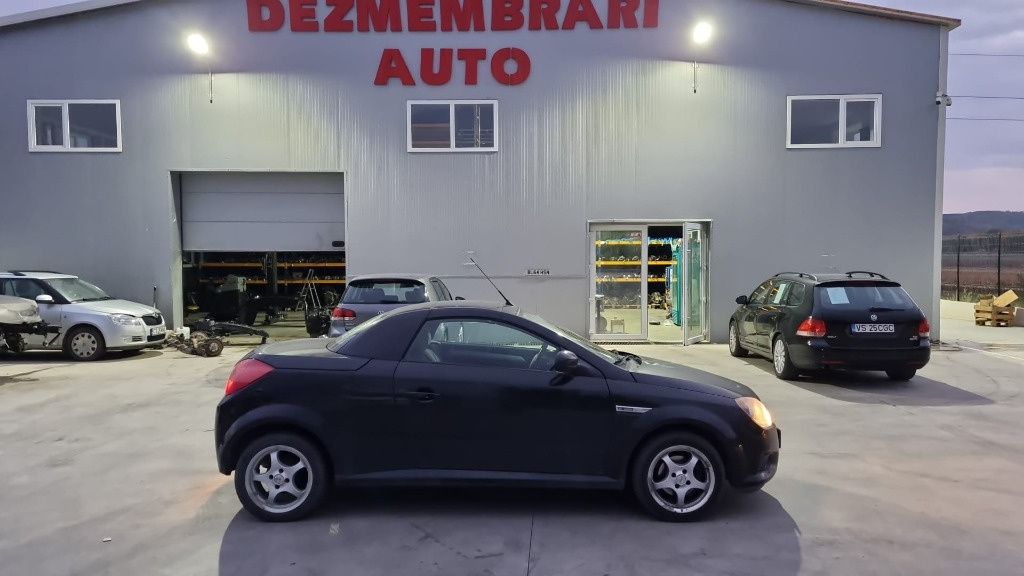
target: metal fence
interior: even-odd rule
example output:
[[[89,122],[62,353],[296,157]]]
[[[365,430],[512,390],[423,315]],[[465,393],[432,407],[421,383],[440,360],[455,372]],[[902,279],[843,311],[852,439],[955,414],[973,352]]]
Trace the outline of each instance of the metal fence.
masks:
[[[943,238],[941,286],[942,298],[955,300],[976,302],[980,296],[993,294],[997,295],[1012,288],[1018,295],[1024,296],[1024,233],[1000,233],[983,235],[962,235]]]

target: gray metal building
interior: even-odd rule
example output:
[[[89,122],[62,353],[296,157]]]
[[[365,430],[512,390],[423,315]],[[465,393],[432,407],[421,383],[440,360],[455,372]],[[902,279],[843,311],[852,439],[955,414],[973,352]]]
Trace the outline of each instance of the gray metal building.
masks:
[[[573,330],[599,338],[724,341],[734,298],[780,270],[873,270],[898,278],[938,326],[947,39],[957,20],[829,0],[572,0],[557,2],[484,0],[104,0],[0,21],[0,269],[56,269],[80,275],[123,297],[156,303],[176,326],[188,309],[187,269],[205,264],[203,253],[319,254],[318,262],[344,261],[346,267],[317,276],[343,284],[342,276],[402,270],[437,274],[460,296],[495,299],[494,291],[466,261],[469,250],[513,301]],[[682,318],[646,304],[670,285]]]

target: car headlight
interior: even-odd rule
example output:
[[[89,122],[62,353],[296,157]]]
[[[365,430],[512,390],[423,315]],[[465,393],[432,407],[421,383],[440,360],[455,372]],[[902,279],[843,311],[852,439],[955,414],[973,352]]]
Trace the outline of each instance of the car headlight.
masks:
[[[142,319],[126,314],[115,314],[110,316],[111,319],[114,324],[125,326],[131,326],[142,325]]]
[[[33,305],[32,307],[24,309],[20,313],[21,317],[28,318],[34,317],[38,315],[38,307]]]
[[[764,429],[772,428],[773,423],[772,418],[768,410],[761,401],[752,397],[741,397],[734,400],[737,404],[751,419],[756,424]]]

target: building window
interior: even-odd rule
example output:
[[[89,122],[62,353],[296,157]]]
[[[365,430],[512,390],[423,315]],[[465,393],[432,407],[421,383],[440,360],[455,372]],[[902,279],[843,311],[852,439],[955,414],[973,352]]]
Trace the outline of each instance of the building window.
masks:
[[[787,147],[792,148],[822,148],[881,147],[881,95],[849,95],[844,96],[793,96],[788,98],[788,126]]]
[[[409,101],[408,106],[408,152],[484,152],[497,150],[497,101]]]
[[[34,152],[117,152],[122,151],[121,131],[120,100],[73,100],[71,101],[28,101],[29,149]]]

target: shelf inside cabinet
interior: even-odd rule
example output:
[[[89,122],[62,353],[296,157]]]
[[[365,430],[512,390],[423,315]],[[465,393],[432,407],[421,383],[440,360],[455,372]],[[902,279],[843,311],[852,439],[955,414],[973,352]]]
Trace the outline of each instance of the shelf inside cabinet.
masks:
[[[638,266],[642,263],[639,261],[620,261],[614,260],[612,261],[596,261],[596,266]],[[674,261],[649,261],[648,266],[655,266],[660,265],[664,266],[673,265],[677,262]]]

